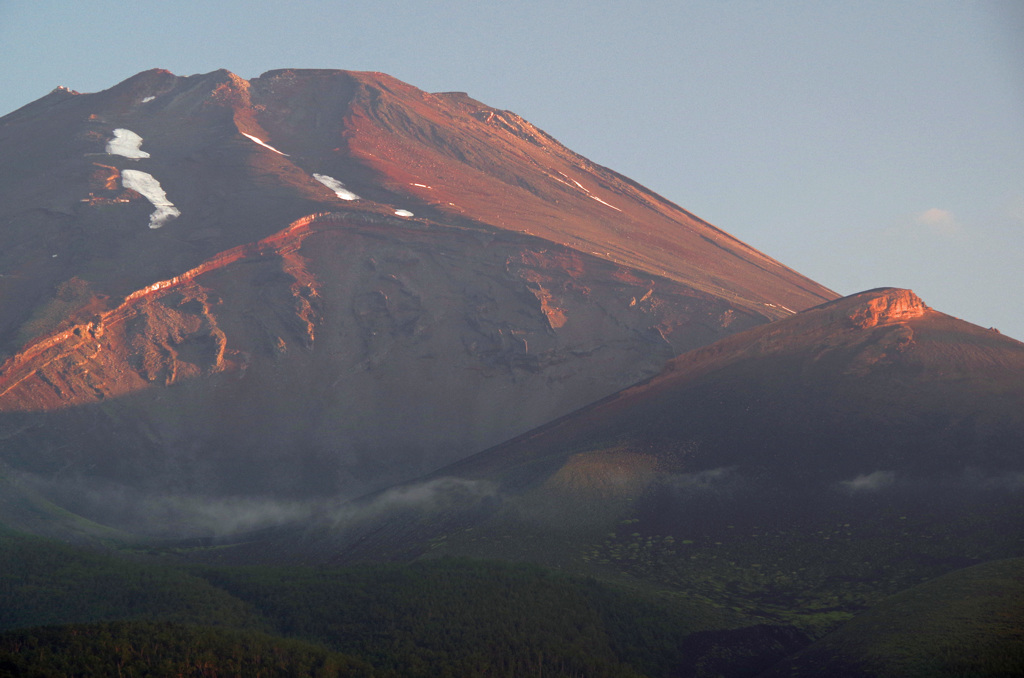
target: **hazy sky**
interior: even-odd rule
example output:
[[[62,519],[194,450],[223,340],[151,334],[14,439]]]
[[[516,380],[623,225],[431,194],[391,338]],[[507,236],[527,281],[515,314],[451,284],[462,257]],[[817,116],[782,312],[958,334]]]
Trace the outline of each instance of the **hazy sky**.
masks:
[[[1024,1],[835,1],[533,1],[301,0],[269,4],[236,1],[0,0],[0,116],[63,85],[85,93],[105,89],[140,71],[159,66],[182,76],[226,68],[247,79],[274,68],[333,68],[383,71],[427,91],[461,90],[490,105],[515,111],[589,159],[623,173],[843,295],[878,286],[912,287],[931,307],[1024,339]]]

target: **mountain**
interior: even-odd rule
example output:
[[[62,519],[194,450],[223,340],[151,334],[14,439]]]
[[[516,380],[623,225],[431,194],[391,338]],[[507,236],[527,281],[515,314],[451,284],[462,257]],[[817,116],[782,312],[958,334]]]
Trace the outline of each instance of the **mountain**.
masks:
[[[512,112],[491,108],[461,93],[429,94],[383,74],[319,70],[274,70],[248,82],[226,71],[183,77],[152,69],[99,93],[81,94],[60,88],[0,120],[0,475],[45,514],[65,509],[112,526],[158,532],[196,518],[194,507],[230,496],[234,502],[350,497],[417,477],[550,421],[655,373],[681,352],[835,298],[829,291],[628,179],[582,158]]]
[[[814,635],[899,591],[955,569],[1024,552],[1024,372],[1024,344],[935,311],[909,290],[882,288],[836,300],[681,355],[656,376],[529,433],[445,468],[423,479],[323,513],[319,523],[223,551],[219,557],[273,560],[284,555],[337,563],[460,556],[523,560],[648,588],[704,598],[763,619],[796,624]]]
[[[0,559],[5,583],[0,589],[0,671],[72,671],[143,646],[137,666],[188,666],[245,646],[254,660],[384,675],[534,673],[558,675],[1017,675],[1020,664],[1020,565],[1024,551],[1024,344],[933,310],[908,289],[880,288],[841,298],[631,181],[576,155],[515,114],[491,108],[460,93],[428,94],[380,73],[273,71],[248,82],[225,71],[183,78],[155,69],[94,95],[60,89],[0,119]],[[26,533],[88,543],[73,547]]]

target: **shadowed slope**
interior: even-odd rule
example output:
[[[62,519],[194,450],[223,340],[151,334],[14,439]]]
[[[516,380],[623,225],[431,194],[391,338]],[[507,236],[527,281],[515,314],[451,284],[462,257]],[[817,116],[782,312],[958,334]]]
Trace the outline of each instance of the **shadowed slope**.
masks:
[[[882,289],[831,302],[782,321],[742,333],[674,359],[662,374],[517,440],[468,460],[451,471],[473,477],[499,472],[514,486],[531,484],[548,476],[542,469],[560,466],[566,459],[565,449],[579,450],[615,440],[641,451],[653,450],[664,472],[693,473],[734,466],[779,482],[835,482],[880,471],[911,477],[955,476],[971,469],[993,474],[1020,472],[1024,463],[1024,347],[1022,343],[929,309],[911,291]]]
[[[1024,344],[929,309],[910,291],[883,288],[831,302],[770,325],[757,327],[679,357],[660,375],[516,439],[443,469],[421,483],[393,489],[323,515],[317,529],[287,535],[260,555],[306,552],[310,558],[342,561],[417,558],[449,554],[531,560],[601,576],[708,597],[725,606],[796,623],[817,634],[896,591],[965,565],[1024,554],[1024,512]]]

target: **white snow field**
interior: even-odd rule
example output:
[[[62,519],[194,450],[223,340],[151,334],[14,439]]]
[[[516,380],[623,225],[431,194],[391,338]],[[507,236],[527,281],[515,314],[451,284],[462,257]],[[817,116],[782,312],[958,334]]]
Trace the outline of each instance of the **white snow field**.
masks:
[[[158,180],[148,173],[136,170],[121,170],[122,186],[136,191],[149,200],[156,209],[150,216],[149,228],[156,229],[161,227],[168,221],[179,216],[181,212],[168,199]]]
[[[106,147],[106,153],[121,156],[132,159],[150,158],[150,153],[141,150],[141,145],[143,141],[142,137],[133,131],[123,128],[118,128],[113,130],[113,138],[108,143]]]
[[[328,188],[334,191],[338,198],[350,201],[359,199],[359,196],[345,188],[343,183],[327,175],[313,173],[313,177]]]

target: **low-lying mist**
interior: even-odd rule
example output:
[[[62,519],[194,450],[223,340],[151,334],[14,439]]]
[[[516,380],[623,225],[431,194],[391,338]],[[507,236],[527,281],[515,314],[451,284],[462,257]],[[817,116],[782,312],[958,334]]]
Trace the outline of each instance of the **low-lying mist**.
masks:
[[[153,493],[103,479],[82,477],[49,479],[26,473],[18,473],[12,479],[28,495],[52,504],[62,510],[101,525],[144,537],[163,539],[223,538],[285,525],[311,521],[336,528],[371,520],[398,510],[411,511],[423,515],[465,506],[474,506],[485,500],[497,498],[497,487],[491,482],[444,477],[389,489],[364,498],[334,497],[299,500],[269,496],[216,496],[176,492]]]
[[[439,523],[454,516],[484,517],[492,508],[503,505],[517,513],[557,521],[564,510],[558,503],[533,505],[537,497],[502,494],[494,481],[444,477],[402,485],[360,497],[333,496],[304,499],[273,496],[216,495],[187,492],[143,490],[101,478],[80,476],[51,478],[7,470],[7,483],[24,496],[6,501],[24,501],[34,512],[49,511],[81,524],[81,518],[139,537],[153,539],[226,539],[280,526],[310,526],[336,533],[364,533],[383,523],[403,525]],[[754,512],[761,519],[785,520],[812,511],[864,511],[867,506],[948,504],[952,501],[999,501],[999,497],[1024,492],[1024,472],[988,473],[968,468],[955,475],[924,477],[888,470],[875,470],[840,480],[778,478],[737,467],[722,467],[690,473],[665,475],[649,487],[642,502],[655,522],[678,520],[697,528],[702,524],[709,528],[723,521],[741,521]]]

